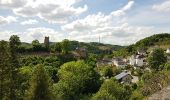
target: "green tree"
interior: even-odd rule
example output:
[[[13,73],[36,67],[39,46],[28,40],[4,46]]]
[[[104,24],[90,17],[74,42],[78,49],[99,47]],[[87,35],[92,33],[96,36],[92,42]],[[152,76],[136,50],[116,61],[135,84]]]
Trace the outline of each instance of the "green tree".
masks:
[[[10,66],[9,69],[10,76],[9,74],[10,81],[9,79],[10,83],[9,89],[10,89],[9,93],[10,97],[9,96],[10,100],[15,100],[19,98],[19,93],[20,95],[19,88],[19,84],[20,86],[19,81],[19,69],[20,65],[19,67],[18,55],[17,51],[19,46],[21,43],[19,37],[16,35],[12,35],[9,40],[9,56],[10,54],[9,61]]]
[[[100,84],[99,83],[99,78],[97,72],[94,71],[93,67],[89,66],[88,65],[83,62],[85,61],[78,61],[76,62],[72,61],[74,62],[69,62],[62,65],[60,70],[58,72],[59,77],[59,81],[56,85],[56,94],[58,98],[65,100],[71,100],[80,99],[79,97],[80,95],[84,95],[90,93],[96,92]]]
[[[5,41],[0,41],[0,100],[4,99],[10,96],[9,95],[8,92],[9,94],[9,87],[8,89],[9,85],[9,55],[8,48],[9,50],[8,45],[9,44]]]
[[[113,99],[114,100],[114,99],[119,100],[128,100],[130,97],[131,91],[129,91],[130,89],[129,90],[125,87],[124,87],[120,84],[113,78],[112,78],[108,80],[103,83],[100,89],[92,98],[92,100],[109,100]]]
[[[32,77],[31,76],[30,86],[27,99],[25,100],[52,100],[53,97],[51,87],[51,82],[50,78],[47,73],[43,66],[44,65],[39,65],[35,66],[35,67]]]
[[[100,72],[103,77],[109,77],[109,78],[113,76],[113,72],[111,67],[107,66],[104,66],[101,70]]]
[[[55,50],[60,53],[61,51],[61,44],[60,43],[56,43],[55,46]]]
[[[161,65],[164,65],[162,64],[166,63],[167,59],[165,55],[164,56],[164,52],[163,49],[157,49],[153,50],[153,52],[149,55],[148,60],[148,62],[151,68],[157,71],[162,70],[163,69]]]
[[[61,43],[61,47],[62,51],[63,54],[67,54],[69,50],[70,42],[68,39],[64,39]]]
[[[32,43],[33,49],[34,51],[38,51],[41,50],[42,47],[38,40],[33,40]]]

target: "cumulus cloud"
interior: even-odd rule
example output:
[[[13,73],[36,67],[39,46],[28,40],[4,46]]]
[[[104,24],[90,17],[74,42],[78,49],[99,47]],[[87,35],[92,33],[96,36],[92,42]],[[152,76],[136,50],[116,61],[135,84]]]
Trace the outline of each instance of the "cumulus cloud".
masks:
[[[170,11],[170,0],[166,0],[168,1],[164,1],[164,2],[160,4],[155,5],[154,4],[152,8],[157,11],[162,12],[166,12]]]
[[[17,20],[17,18],[12,16],[8,16],[6,17],[0,16],[0,25],[9,24],[10,23],[18,21]]]
[[[0,7],[3,8],[17,8],[25,5],[27,2],[26,0],[0,0]]]
[[[24,21],[19,24],[24,25],[28,25],[37,24],[38,22],[38,21],[33,19],[29,19],[29,20]]]
[[[127,11],[131,9],[134,3],[134,1],[130,1],[123,7],[118,10],[114,11],[113,10],[110,14],[106,15],[100,12],[96,14],[89,15],[82,19],[79,19],[67,24],[62,26],[62,30],[67,32],[68,34],[69,32],[69,38],[76,40],[83,41],[96,41],[97,43],[99,36],[104,40],[101,42],[107,43],[118,44],[122,45],[126,45],[132,43],[137,40],[141,39],[143,37],[142,35],[139,38],[140,33],[141,34],[143,34],[145,36],[150,35],[148,34],[144,34],[144,32],[147,33],[152,32],[152,27],[137,26],[133,26],[128,24],[127,20],[124,15],[125,15]],[[118,41],[118,40],[122,40],[122,41]],[[125,41],[123,41],[124,38]]]
[[[68,22],[69,19],[74,16],[77,16],[86,11],[87,11],[88,8],[87,5],[85,5],[82,7],[74,7],[74,3],[75,4],[82,0],[0,0],[0,8],[6,8],[11,9],[14,13],[15,14],[24,17],[32,17],[36,16],[44,20],[49,22],[50,23],[64,23]]]

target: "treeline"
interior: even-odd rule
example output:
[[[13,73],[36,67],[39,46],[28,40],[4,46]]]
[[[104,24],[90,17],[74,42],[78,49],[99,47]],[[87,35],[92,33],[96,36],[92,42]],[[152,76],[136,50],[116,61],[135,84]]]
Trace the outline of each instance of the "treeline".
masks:
[[[88,53],[97,54],[111,54],[112,52],[113,51],[118,50],[125,47],[121,46],[115,45],[113,45],[98,43],[95,42],[87,43],[75,41],[70,41],[66,39],[62,40],[64,41],[58,42],[52,42],[48,45],[46,45],[42,43],[41,43],[37,40],[33,40],[31,44],[27,43],[21,43],[21,44],[18,48],[18,52],[23,53],[40,52],[51,52],[56,53],[54,52],[61,53],[65,53],[63,52],[67,53],[67,51],[73,51],[77,48],[82,48],[86,49]]]

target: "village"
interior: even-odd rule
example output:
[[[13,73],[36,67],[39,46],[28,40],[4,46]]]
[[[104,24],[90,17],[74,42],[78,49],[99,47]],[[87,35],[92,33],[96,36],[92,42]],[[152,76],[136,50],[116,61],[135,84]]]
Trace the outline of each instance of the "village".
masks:
[[[114,76],[116,80],[117,80],[121,83],[126,84],[136,83],[140,80],[139,79],[138,75],[135,75],[135,74],[131,69],[127,69],[130,67],[134,70],[133,71],[138,70],[140,70],[144,72],[146,71],[151,72],[151,70],[148,66],[147,58],[150,53],[152,53],[152,50],[149,52],[142,50],[138,50],[136,53],[126,58],[117,57],[109,58],[103,58],[102,60],[98,60],[97,64],[96,62],[97,68],[99,68],[107,66],[112,67],[116,67],[117,69],[121,69],[122,71],[122,72],[118,74],[115,76]],[[170,48],[168,48],[164,51],[165,53],[165,54],[170,54]],[[170,62],[170,56],[168,55],[167,56],[167,62]],[[158,47],[154,47],[154,49],[156,48],[160,48]],[[106,79],[109,77],[103,77]]]

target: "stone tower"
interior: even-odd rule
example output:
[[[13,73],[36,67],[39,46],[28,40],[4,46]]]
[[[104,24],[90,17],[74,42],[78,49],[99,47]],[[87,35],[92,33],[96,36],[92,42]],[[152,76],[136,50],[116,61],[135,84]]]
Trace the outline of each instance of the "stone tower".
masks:
[[[45,37],[44,42],[45,46],[49,46],[49,37]]]

